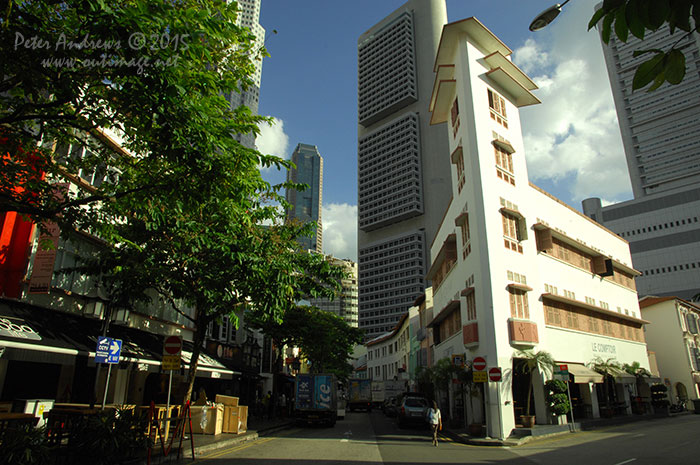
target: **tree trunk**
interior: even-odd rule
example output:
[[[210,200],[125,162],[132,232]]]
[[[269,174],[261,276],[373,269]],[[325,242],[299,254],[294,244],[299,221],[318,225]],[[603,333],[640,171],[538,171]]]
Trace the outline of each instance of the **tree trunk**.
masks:
[[[196,370],[198,365],[198,361],[201,350],[202,344],[206,335],[208,321],[207,321],[198,305],[195,309],[196,319],[195,331],[193,335],[193,350],[190,362],[190,368],[187,380],[187,387],[183,401],[183,405],[187,403],[191,398],[196,375]]]

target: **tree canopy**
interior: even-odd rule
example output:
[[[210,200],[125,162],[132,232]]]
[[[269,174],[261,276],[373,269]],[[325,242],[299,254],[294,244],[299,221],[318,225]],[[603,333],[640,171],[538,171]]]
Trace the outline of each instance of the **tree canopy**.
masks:
[[[685,66],[686,60],[682,50],[683,40],[698,32],[700,25],[700,0],[604,0],[601,7],[594,13],[588,25],[589,29],[601,24],[601,38],[607,45],[613,32],[620,41],[625,42],[632,36],[643,40],[647,31],[655,31],[667,24],[670,35],[679,30],[686,32],[666,50],[654,48],[636,50],[633,56],[653,55],[637,67],[633,80],[633,90],[640,89],[653,82],[648,90],[652,91],[660,87],[663,83],[678,84],[683,80],[686,70]]]
[[[339,316],[331,312],[323,311],[313,306],[299,305],[294,305],[286,310],[281,321],[262,321],[258,319],[251,324],[259,328],[279,345],[289,345],[298,347],[305,358],[311,362],[311,371],[318,373],[333,373],[341,379],[347,379],[352,370],[349,359],[355,345],[362,343],[364,332],[357,328],[352,327]]]
[[[227,314],[236,323],[234,311],[244,306],[261,321],[281,322],[284,311],[304,296],[331,296],[342,271],[320,255],[297,253],[296,236],[310,233],[311,225],[285,224],[278,204],[285,205],[280,189],[301,187],[290,183],[273,186],[262,179],[259,167],[289,168],[289,162],[240,145],[233,135],[259,131],[257,125],[265,120],[244,107],[232,108],[225,96],[249,86],[254,62],[266,53],[256,49],[253,33],[236,25],[237,5],[220,0],[180,0],[176,2],[71,0],[8,2],[0,23],[0,144],[3,175],[0,179],[0,212],[17,211],[38,223],[46,219],[59,223],[64,237],[78,232],[98,238],[104,246],[85,259],[81,269],[100,278],[113,305],[130,305],[137,300],[149,301],[147,290],[155,290],[182,313],[184,305],[194,311],[183,312],[195,328],[187,400],[191,393],[197,361],[208,323]],[[58,182],[70,182],[74,187],[56,196]]]

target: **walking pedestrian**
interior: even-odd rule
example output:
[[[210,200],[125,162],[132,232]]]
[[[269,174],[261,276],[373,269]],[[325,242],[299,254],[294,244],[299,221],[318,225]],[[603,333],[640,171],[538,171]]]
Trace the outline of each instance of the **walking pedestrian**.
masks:
[[[436,401],[433,401],[432,407],[428,410],[427,414],[429,423],[431,427],[432,433],[432,443],[436,448],[438,445],[438,441],[437,436],[438,432],[442,429],[441,413],[439,409]]]

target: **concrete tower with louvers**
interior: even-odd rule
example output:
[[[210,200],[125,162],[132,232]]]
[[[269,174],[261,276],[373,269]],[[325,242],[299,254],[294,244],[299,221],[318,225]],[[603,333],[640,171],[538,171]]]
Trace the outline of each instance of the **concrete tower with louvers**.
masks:
[[[445,0],[411,0],[372,27],[358,38],[358,251],[359,273],[359,322],[369,338],[390,330],[424,290],[429,248],[451,195],[450,159],[446,140],[442,136],[442,125],[429,126],[428,106],[433,82],[432,70],[442,28],[447,21]]]
[[[263,47],[265,40],[265,30],[259,23],[261,4],[261,0],[238,0],[239,13],[237,19],[237,25],[248,28],[255,37],[254,49],[256,52]],[[251,77],[253,82],[248,88],[238,93],[233,93],[227,97],[233,109],[242,106],[247,106],[253,114],[258,115],[260,87],[261,85],[262,61],[262,57],[259,59],[253,59],[255,69]],[[250,133],[236,135],[236,139],[245,146],[251,148],[255,147],[255,135]]]
[[[700,35],[678,31],[672,36],[666,26],[655,31],[646,33],[643,42],[633,36],[624,44],[612,36],[609,45],[602,45],[618,117],[634,198],[635,199],[603,207],[600,198],[584,199],[583,212],[629,241],[634,267],[643,274],[636,278],[638,295],[677,296],[688,300],[700,294]],[[667,50],[674,44],[686,56],[686,75],[679,85],[664,84],[655,91],[632,90],[632,82],[635,71],[640,64],[650,58],[650,53],[634,58],[634,50],[662,49]]]

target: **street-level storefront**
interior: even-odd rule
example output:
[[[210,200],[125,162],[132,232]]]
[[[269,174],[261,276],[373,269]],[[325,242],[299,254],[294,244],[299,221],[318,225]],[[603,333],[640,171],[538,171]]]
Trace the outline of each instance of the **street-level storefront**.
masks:
[[[103,364],[99,370],[94,357],[103,321],[40,307],[9,299],[1,299],[0,304],[0,401],[6,406],[18,399],[51,399],[58,403],[88,404],[93,401],[96,375],[97,377],[97,401],[102,401],[107,380],[108,364]],[[163,349],[163,336],[115,324],[109,326],[108,336],[122,341],[119,363],[112,365],[106,399],[107,403],[143,405],[153,400],[157,402],[165,401],[163,384],[167,393],[168,372],[161,372],[161,361]],[[231,392],[230,385],[235,375],[240,374],[209,354],[201,352],[196,381],[204,380],[214,393]],[[193,345],[185,340],[183,354],[183,366],[180,371],[174,372],[172,398],[176,399],[184,393],[187,366]]]

